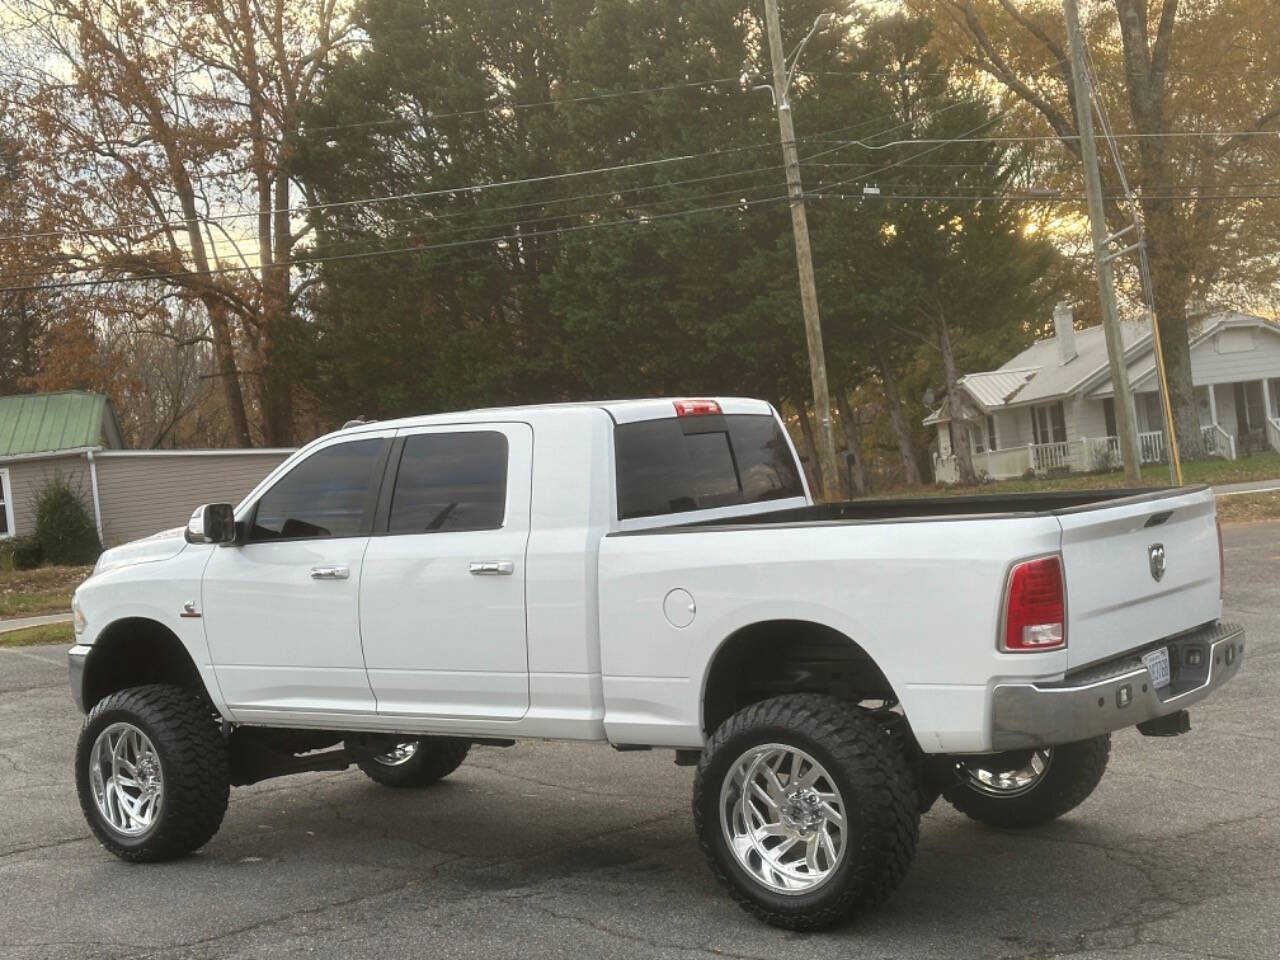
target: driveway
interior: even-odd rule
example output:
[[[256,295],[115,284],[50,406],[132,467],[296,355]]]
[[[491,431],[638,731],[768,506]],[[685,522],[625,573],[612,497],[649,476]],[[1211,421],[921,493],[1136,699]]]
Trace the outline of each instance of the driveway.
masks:
[[[1172,740],[1143,739],[1131,730],[1116,735],[1110,771],[1091,800],[1055,824],[1028,832],[1003,832],[974,825],[941,803],[923,820],[919,855],[904,885],[881,912],[835,933],[801,936],[765,928],[739,911],[716,887],[694,843],[689,808],[692,771],[672,765],[670,752],[619,754],[597,745],[550,744],[478,749],[450,780],[422,792],[380,788],[356,772],[305,775],[235,790],[223,829],[200,854],[172,864],[139,867],[117,862],[88,837],[75,797],[70,759],[79,722],[66,687],[62,647],[0,650],[0,957],[24,958],[483,958],[746,957],[989,958],[1104,957],[1116,960],[1222,957],[1274,960],[1280,951],[1280,601],[1280,523],[1227,528],[1228,612],[1250,630],[1246,666],[1222,695],[1194,710],[1192,734]]]

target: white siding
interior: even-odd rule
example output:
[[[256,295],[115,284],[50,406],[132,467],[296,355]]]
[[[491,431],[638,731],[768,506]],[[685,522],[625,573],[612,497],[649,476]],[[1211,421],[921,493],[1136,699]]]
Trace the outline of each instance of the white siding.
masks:
[[[1238,352],[1219,352],[1217,340],[1225,334],[1239,335],[1247,331],[1224,331],[1196,346],[1192,352],[1192,375],[1194,384],[1230,383],[1276,377],[1280,377],[1280,333],[1274,333],[1264,328],[1253,329],[1253,346],[1250,350]]]
[[[1068,439],[1073,441],[1083,438],[1099,438],[1107,436],[1104,406],[1103,400],[1078,398],[1065,403],[1065,409]]]

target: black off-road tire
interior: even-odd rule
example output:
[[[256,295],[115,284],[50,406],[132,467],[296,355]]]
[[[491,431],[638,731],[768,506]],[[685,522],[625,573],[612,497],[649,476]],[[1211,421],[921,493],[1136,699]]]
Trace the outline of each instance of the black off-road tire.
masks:
[[[389,765],[371,757],[364,757],[356,761],[362,771],[373,780],[384,785],[399,788],[418,788],[434,784],[454,771],[462,764],[469,752],[471,744],[469,740],[443,737],[427,737],[417,740],[417,749],[412,757],[396,765]]]
[[[838,924],[885,901],[905,877],[914,856],[918,838],[919,797],[914,779],[901,752],[877,721],[854,705],[826,695],[794,694],[773,698],[747,707],[727,719],[714,733],[703,752],[695,780],[693,812],[698,839],[715,875],[741,907],[773,926],[794,930],[815,930]],[[754,879],[739,863],[725,839],[719,807],[723,779],[730,774],[737,760],[751,748],[768,742],[801,748],[825,767],[840,791],[848,824],[844,854],[832,877],[811,893],[792,895],[774,892]]]
[[[1110,751],[1110,735],[1053,747],[1049,764],[1039,781],[1026,792],[1013,797],[999,797],[985,794],[961,780],[948,787],[943,795],[958,810],[973,819],[995,827],[1022,828],[1036,826],[1060,817],[1086,800],[1098,785],[1106,769]]]
[[[159,862],[184,856],[206,844],[218,831],[228,804],[230,780],[228,750],[212,708],[201,692],[173,685],[155,684],[125,689],[109,695],[93,707],[86,718],[75,751],[77,791],[84,816],[99,842],[118,858],[131,862]],[[89,768],[91,751],[100,732],[115,722],[127,722],[142,731],[156,749],[164,788],[157,818],[144,834],[130,837],[115,830],[100,813],[90,787]]]

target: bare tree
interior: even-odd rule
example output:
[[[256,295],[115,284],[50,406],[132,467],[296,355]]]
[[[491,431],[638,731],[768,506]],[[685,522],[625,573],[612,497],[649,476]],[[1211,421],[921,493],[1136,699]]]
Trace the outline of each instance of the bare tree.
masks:
[[[17,26],[5,37],[15,111],[28,135],[25,157],[41,174],[45,202],[63,245],[62,281],[158,285],[175,303],[198,304],[203,311],[232,438],[239,445],[292,443],[295,376],[292,363],[299,337],[298,295],[308,282],[294,266],[294,249],[304,235],[292,227],[290,150],[321,68],[350,34],[335,0],[188,0],[140,5],[121,0],[14,0],[11,15]]]

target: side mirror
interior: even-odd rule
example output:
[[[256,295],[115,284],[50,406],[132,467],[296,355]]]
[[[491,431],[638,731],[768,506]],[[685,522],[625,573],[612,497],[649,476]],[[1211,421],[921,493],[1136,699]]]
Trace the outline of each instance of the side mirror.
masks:
[[[236,527],[232,505],[224,503],[200,505],[192,514],[185,532],[185,538],[188,543],[223,544],[235,542],[236,536]]]

